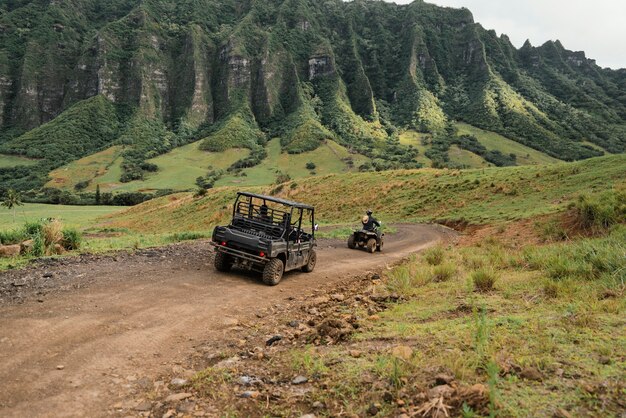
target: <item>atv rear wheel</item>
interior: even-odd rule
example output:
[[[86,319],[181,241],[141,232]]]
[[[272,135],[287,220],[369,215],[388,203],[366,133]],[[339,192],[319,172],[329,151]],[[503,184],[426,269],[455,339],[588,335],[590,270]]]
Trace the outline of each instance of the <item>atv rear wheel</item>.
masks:
[[[355,249],[357,244],[356,243],[356,239],[354,234],[352,234],[348,239],[348,247],[351,249]]]
[[[309,273],[313,271],[315,267],[316,263],[316,252],[313,250],[311,250],[309,257],[308,263],[306,265],[302,267],[302,271]]]
[[[282,278],[284,270],[284,266],[283,261],[277,258],[272,258],[265,266],[263,272],[263,281],[266,285],[274,286],[278,284]]]
[[[367,242],[367,250],[368,252],[373,253],[376,251],[377,245],[376,239],[372,238],[370,238]]]
[[[214,266],[218,271],[223,272],[227,272],[231,270],[233,263],[232,257],[227,254],[220,252],[216,252],[214,259]]]

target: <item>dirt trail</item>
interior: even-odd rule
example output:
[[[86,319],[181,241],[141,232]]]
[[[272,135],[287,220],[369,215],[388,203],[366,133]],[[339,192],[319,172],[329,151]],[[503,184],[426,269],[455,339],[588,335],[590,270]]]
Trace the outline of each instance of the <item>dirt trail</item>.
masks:
[[[384,253],[371,254],[345,248],[343,241],[321,241],[318,253],[318,266],[313,274],[287,273],[278,287],[266,287],[255,276],[244,273],[219,274],[210,265],[207,242],[200,242],[141,252],[131,255],[59,262],[53,265],[0,274],[0,297],[0,408],[0,416],[100,416],[110,414],[112,405],[123,399],[135,387],[165,371],[169,371],[200,342],[206,344],[226,336],[234,321],[251,317],[259,310],[292,296],[298,296],[318,286],[394,262],[450,236],[450,232],[437,226],[405,225],[397,227],[399,232],[387,238]],[[49,284],[33,286],[32,295],[26,291],[24,298],[7,298],[4,290],[41,282]]]

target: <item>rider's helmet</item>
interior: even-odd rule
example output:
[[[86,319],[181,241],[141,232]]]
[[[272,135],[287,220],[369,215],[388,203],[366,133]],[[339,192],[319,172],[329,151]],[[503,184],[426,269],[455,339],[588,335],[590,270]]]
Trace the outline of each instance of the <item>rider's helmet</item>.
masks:
[[[366,212],[367,216],[371,216],[373,213],[371,209],[368,209]]]
[[[367,223],[369,220],[369,216],[365,215],[362,218],[362,222],[363,224],[367,224]]]

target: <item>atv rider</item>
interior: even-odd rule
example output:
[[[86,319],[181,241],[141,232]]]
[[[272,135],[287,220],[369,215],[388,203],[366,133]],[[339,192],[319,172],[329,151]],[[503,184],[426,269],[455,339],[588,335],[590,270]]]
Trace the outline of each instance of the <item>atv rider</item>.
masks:
[[[366,213],[362,218],[363,230],[368,231],[376,232],[379,242],[381,237],[381,232],[379,229],[381,225],[379,221],[372,216],[373,212],[371,210],[367,210]]]

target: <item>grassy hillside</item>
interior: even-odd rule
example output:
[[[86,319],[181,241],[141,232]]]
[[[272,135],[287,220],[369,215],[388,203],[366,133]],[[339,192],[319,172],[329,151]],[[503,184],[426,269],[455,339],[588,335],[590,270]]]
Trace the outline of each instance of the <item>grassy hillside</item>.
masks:
[[[258,157],[268,138],[280,138],[284,151],[311,151],[329,139],[370,158],[375,169],[417,168],[412,156],[404,146],[386,144],[395,132],[411,129],[429,133],[435,140],[449,134],[452,121],[461,120],[568,162],[603,155],[601,151],[584,140],[612,153],[624,153],[626,142],[626,100],[624,96],[626,73],[598,67],[594,61],[553,41],[537,48],[528,43],[518,50],[508,39],[480,26],[468,9],[443,8],[420,0],[404,5],[378,1],[306,0],[203,0],[182,2],[171,0],[120,0],[104,5],[92,0],[75,0],[70,2],[12,1],[0,6],[0,73],[5,77],[0,93],[0,152],[43,159],[31,170],[0,168],[0,183],[23,191],[42,188],[50,171],[114,145],[126,145],[120,168],[125,181],[146,180],[154,170],[149,160],[198,139],[206,151],[220,152],[232,148],[247,148]],[[512,143],[503,148],[535,163],[546,159]],[[480,155],[497,165],[513,165],[500,155]],[[452,159],[476,164],[472,156],[461,152]],[[448,159],[430,155],[438,167],[445,167]]]
[[[20,166],[28,166],[33,165],[37,163],[37,161],[32,159],[18,156],[4,154],[0,154],[0,168]]]
[[[463,166],[473,168],[488,167],[492,165],[486,161],[480,156],[470,151],[461,148],[456,145],[452,145],[449,150],[448,153],[451,162]]]
[[[225,170],[234,162],[249,155],[249,149],[230,149],[220,152],[207,152],[200,149],[200,141],[173,150],[168,153],[147,161],[156,165],[159,170],[155,173],[147,174],[145,180],[132,181],[127,183],[120,183],[119,179],[122,171],[120,167],[122,160],[118,159],[104,175],[95,178],[92,182],[92,188],[99,183],[102,190],[113,191],[145,191],[169,189],[178,190],[187,190],[197,188],[195,181],[197,177],[206,175],[209,170]]]
[[[266,185],[275,183],[279,174],[286,174],[292,179],[298,179],[313,175],[337,174],[355,170],[362,164],[368,161],[368,158],[358,154],[351,154],[342,146],[333,141],[327,141],[321,146],[313,151],[296,154],[292,154],[281,152],[280,139],[274,139],[269,142],[267,147],[268,157],[257,166],[243,170],[244,175],[234,176],[225,176],[215,184],[221,186],[231,185],[244,186]],[[306,168],[307,163],[313,163],[316,167],[312,169]],[[345,159],[350,159],[353,163],[349,166]]]
[[[514,153],[517,157],[517,165],[548,164],[558,162],[559,160],[546,154],[507,138],[499,134],[481,129],[465,123],[457,123],[456,125],[460,135],[474,135],[482,145],[483,145],[489,150],[496,150],[506,154]]]
[[[52,179],[44,186],[47,187],[70,189],[74,189],[77,184],[87,182],[89,183],[88,190],[96,189],[93,180],[106,174],[120,156],[124,148],[121,146],[114,146],[102,151],[78,160],[52,171],[48,176]]]
[[[213,170],[226,170],[235,162],[250,155],[250,150],[233,148],[218,152],[210,152],[202,150],[203,141],[199,141],[175,149],[165,154],[146,161],[157,166],[158,172],[147,174],[145,179],[123,183],[119,181],[122,174],[123,150],[122,146],[115,146],[106,150],[73,162],[50,173],[52,180],[47,183],[47,187],[71,189],[78,183],[88,181],[87,191],[94,191],[98,184],[103,192],[147,191],[169,189],[182,191],[196,188],[196,179]],[[327,141],[315,150],[298,154],[290,154],[282,151],[280,139],[276,138],[267,144],[267,157],[259,165],[244,169],[237,174],[227,172],[216,182],[217,186],[233,185],[244,186],[269,185],[275,183],[279,175],[287,175],[294,180],[313,175],[337,174],[356,170],[369,159],[363,155],[349,153],[347,149],[333,141]],[[309,169],[305,166],[312,162],[316,168]]]
[[[354,173],[314,177],[287,183],[281,186],[246,188],[316,205],[319,221],[326,224],[354,222],[366,208],[372,208],[379,218],[387,222],[442,220],[480,224],[530,218],[562,210],[581,193],[599,193],[612,188],[623,190],[626,185],[626,154],[596,158],[576,163],[560,163],[548,166],[530,166],[465,170],[405,170],[376,173]],[[106,225],[147,232],[207,230],[218,222],[224,222],[229,216],[232,200],[238,187],[212,189],[205,198],[195,198],[190,194],[181,194],[154,200],[132,208],[107,221]]]
[[[489,151],[498,151],[507,156],[512,153],[516,155],[516,165],[526,165],[549,164],[561,161],[544,153],[514,141],[499,134],[464,123],[456,123],[457,135],[472,135]],[[400,142],[405,145],[410,145],[418,149],[420,153],[416,160],[429,168],[433,162],[425,153],[432,148],[433,135],[418,132],[411,130],[405,130],[400,135]],[[493,165],[480,156],[470,151],[462,149],[453,144],[447,152],[451,163],[472,168],[481,168]],[[595,149],[602,150],[596,145]]]

